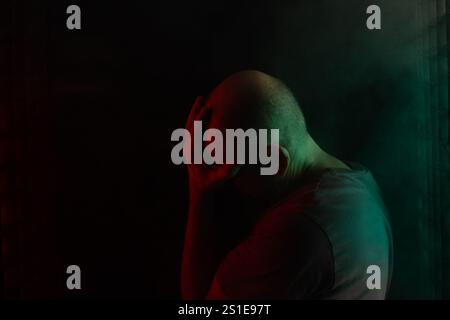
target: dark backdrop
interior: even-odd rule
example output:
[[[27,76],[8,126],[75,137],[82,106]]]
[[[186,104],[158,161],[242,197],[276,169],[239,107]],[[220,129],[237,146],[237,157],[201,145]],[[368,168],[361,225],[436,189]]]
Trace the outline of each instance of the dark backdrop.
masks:
[[[172,130],[183,126],[195,95],[205,94],[226,76],[242,69],[258,69],[281,78],[291,87],[301,103],[313,136],[329,151],[343,159],[361,162],[372,170],[382,189],[393,223],[396,258],[391,298],[449,298],[449,265],[447,53],[446,0],[318,1],[255,2],[209,1],[130,1],[113,3],[109,1],[42,1],[34,3],[23,1],[3,1],[0,51],[1,97],[0,104],[1,160],[2,266],[4,295],[11,298],[62,297],[118,297],[177,298],[179,294],[179,268],[187,207],[187,185],[185,168],[173,166],[170,159]],[[80,265],[82,272],[82,291],[74,292],[65,289],[65,268],[71,264]],[[365,27],[366,7],[376,3],[382,8],[382,30],[370,31]],[[66,30],[66,7],[77,3],[82,9],[82,31]]]

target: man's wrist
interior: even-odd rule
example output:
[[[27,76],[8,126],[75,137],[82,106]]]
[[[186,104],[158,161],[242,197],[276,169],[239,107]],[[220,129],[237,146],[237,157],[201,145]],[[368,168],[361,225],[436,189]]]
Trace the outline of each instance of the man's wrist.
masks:
[[[204,188],[200,188],[193,186],[189,186],[189,196],[191,201],[201,201],[209,198],[212,196],[213,192],[212,190]]]

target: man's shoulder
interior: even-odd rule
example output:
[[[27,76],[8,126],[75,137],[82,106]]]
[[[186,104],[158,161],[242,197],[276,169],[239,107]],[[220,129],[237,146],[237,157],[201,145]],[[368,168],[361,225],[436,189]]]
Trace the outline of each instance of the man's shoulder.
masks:
[[[305,226],[323,233],[333,242],[334,234],[344,234],[349,238],[367,238],[384,234],[390,235],[390,228],[388,214],[375,181],[370,172],[362,166],[354,167],[350,170],[346,169],[338,170],[328,170],[317,178],[301,186],[268,212],[261,227],[295,230],[304,230]]]
[[[332,170],[323,175],[315,188],[311,197],[313,199],[312,204],[311,213],[319,213],[325,216],[331,215],[335,218],[344,217],[346,220],[357,216],[359,221],[362,216],[369,217],[369,216],[383,218],[386,216],[386,209],[378,186],[370,171],[360,165],[357,169],[349,170]]]
[[[292,212],[300,213],[315,207],[327,206],[332,207],[334,206],[339,207],[348,204],[354,207],[360,204],[367,205],[367,203],[383,206],[383,202],[381,198],[378,186],[369,170],[360,165],[353,164],[352,169],[329,169],[309,178],[295,189],[286,197],[270,210],[278,212]]]
[[[377,185],[371,173],[365,168],[359,165],[352,164],[352,169],[346,169],[328,170],[298,187],[285,198],[267,212],[261,220],[260,227],[269,228],[287,228],[301,228],[305,225],[313,223],[326,231],[330,227],[335,227],[352,225],[364,229],[369,225],[383,225],[387,223],[387,213]]]

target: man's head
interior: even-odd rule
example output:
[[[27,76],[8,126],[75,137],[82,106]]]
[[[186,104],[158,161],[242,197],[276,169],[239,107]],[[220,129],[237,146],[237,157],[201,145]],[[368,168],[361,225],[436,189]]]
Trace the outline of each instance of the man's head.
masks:
[[[279,170],[275,176],[260,176],[259,171],[259,166],[243,165],[234,180],[236,188],[248,194],[258,196],[273,192],[279,183],[296,174],[305,161],[307,156],[306,152],[309,139],[304,118],[299,106],[291,91],[280,80],[259,71],[242,71],[227,78],[210,93],[205,104],[206,114],[204,119],[206,127],[219,129],[223,132],[227,129],[279,129],[278,151],[279,157]]]

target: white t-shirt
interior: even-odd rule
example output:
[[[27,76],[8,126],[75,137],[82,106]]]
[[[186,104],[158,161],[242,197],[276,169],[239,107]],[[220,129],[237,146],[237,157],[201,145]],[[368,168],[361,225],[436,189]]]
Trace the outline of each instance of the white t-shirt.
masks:
[[[215,281],[225,299],[384,299],[388,291],[392,269],[392,238],[387,214],[376,183],[370,172],[360,164],[348,163],[351,169],[329,169],[304,183],[286,198],[271,209],[259,220],[248,237],[230,252],[221,263],[215,275]]]

